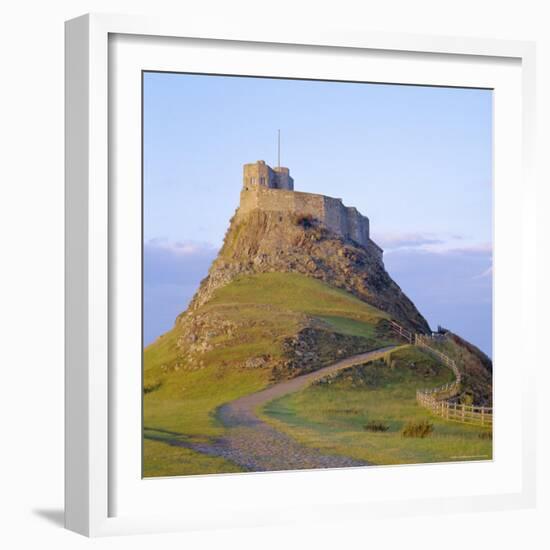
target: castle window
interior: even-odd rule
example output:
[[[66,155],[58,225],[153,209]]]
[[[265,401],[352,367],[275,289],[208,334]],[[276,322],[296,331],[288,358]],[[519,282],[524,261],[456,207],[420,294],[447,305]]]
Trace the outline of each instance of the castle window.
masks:
[[[261,177],[260,179],[260,183],[263,187],[265,184],[265,177]]]

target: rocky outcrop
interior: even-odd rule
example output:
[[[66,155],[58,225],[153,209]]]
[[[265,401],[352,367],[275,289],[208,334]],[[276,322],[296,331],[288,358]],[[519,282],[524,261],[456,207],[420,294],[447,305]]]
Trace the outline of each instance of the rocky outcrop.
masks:
[[[430,330],[428,324],[412,302],[386,272],[379,253],[331,231],[315,218],[284,212],[265,211],[257,209],[246,214],[236,216],[232,219],[221,250],[191,303],[188,311],[195,311],[209,301],[216,289],[231,282],[236,276],[270,272],[289,272],[303,274],[320,280],[334,287],[346,290],[364,301],[389,314],[412,331],[424,333]]]
[[[354,336],[336,333],[321,320],[295,313],[297,325],[292,335],[273,334],[273,338],[280,338],[280,354],[259,353],[251,355],[245,359],[234,361],[233,364],[245,369],[267,368],[271,370],[273,380],[289,378],[315,370],[342,358],[371,350],[376,346],[372,338]],[[179,352],[177,361],[170,368],[166,367],[163,372],[184,368],[186,370],[197,370],[205,367],[205,356],[211,352],[247,342],[248,331],[252,328],[258,329],[257,319],[244,318],[228,320],[221,311],[200,307],[198,310],[185,312],[179,319],[179,336],[176,343]],[[375,337],[386,338],[391,337],[386,321],[382,321],[377,328]],[[232,360],[223,362],[228,366]],[[266,307],[266,315],[269,311]]]

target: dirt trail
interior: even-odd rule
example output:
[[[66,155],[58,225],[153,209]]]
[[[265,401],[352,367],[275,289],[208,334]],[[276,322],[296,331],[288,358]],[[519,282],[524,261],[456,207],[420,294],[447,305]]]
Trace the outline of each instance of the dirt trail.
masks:
[[[206,454],[223,457],[250,471],[270,471],[321,468],[363,466],[369,464],[345,456],[324,454],[313,448],[304,446],[260,419],[255,413],[258,408],[279,397],[302,390],[313,382],[337,371],[378,358],[396,346],[391,346],[346,358],[322,369],[279,383],[259,392],[245,396],[222,406],[218,409],[217,416],[227,429],[226,434],[221,438],[210,443],[185,445]]]

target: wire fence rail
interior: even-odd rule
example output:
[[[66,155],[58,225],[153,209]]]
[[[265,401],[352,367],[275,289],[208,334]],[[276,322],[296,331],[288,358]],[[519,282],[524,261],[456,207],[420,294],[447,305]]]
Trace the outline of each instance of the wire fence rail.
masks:
[[[452,370],[455,377],[454,381],[435,388],[416,390],[416,400],[419,405],[429,410],[434,414],[447,420],[490,427],[493,423],[493,411],[492,407],[469,405],[451,400],[460,393],[462,375],[456,361],[433,346],[433,337],[421,334],[413,333],[392,320],[390,324],[393,331],[410,344],[418,346]]]

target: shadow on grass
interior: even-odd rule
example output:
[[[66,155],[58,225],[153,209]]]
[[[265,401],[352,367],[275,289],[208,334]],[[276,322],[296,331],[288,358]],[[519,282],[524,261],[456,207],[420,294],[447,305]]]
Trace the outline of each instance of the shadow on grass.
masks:
[[[159,428],[144,426],[143,428],[144,432],[159,432],[157,433],[178,437],[182,437],[185,435],[184,434]],[[147,435],[144,436],[147,437]]]
[[[192,450],[196,450],[198,445],[204,444],[206,441],[200,441],[185,434],[168,430],[144,426],[143,433],[144,439],[163,443],[173,446],[184,447]]]

